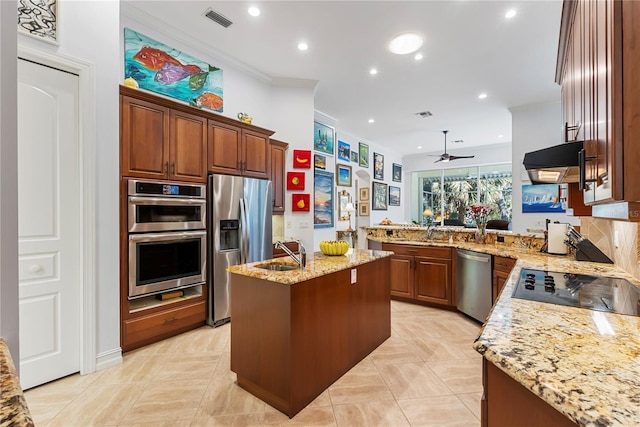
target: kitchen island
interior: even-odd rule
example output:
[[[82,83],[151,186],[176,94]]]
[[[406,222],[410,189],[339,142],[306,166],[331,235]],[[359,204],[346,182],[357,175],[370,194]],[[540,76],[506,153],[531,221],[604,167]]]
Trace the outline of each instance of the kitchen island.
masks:
[[[298,269],[288,257],[229,267],[231,279],[231,370],[237,374],[238,385],[292,418],[334,382],[391,336],[389,257],[392,252],[361,250],[350,250],[345,256],[326,256],[320,253],[310,255],[305,269]],[[280,265],[289,266],[293,270],[283,271],[273,270]]]
[[[483,357],[483,371],[482,426],[516,426],[523,427],[579,425],[584,426],[640,426],[640,317],[596,311],[586,309],[513,298],[514,287],[524,268],[551,271],[623,278],[640,289],[640,281],[613,265],[576,261],[570,256],[557,256],[540,253],[538,243],[525,237],[514,236],[509,244],[498,243],[496,238],[489,244],[482,245],[458,235],[449,243],[447,233],[443,233],[442,239],[426,241],[426,234],[420,230],[385,227],[370,227],[367,236],[376,244],[386,243],[460,248],[518,259],[473,346]]]

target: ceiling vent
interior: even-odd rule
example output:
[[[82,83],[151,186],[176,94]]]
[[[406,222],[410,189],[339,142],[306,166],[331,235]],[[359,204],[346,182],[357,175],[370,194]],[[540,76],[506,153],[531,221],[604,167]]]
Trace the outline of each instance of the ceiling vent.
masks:
[[[425,111],[421,112],[418,112],[414,114],[422,118],[427,118],[433,116],[433,114],[429,111]]]
[[[205,11],[205,16],[215,22],[226,28],[232,25],[232,21],[220,14],[214,11],[210,8]]]

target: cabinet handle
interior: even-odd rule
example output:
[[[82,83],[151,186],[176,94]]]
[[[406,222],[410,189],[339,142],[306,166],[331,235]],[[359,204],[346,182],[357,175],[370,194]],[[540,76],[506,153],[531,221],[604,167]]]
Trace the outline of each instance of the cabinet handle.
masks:
[[[172,175],[175,175],[175,162],[172,162]]]
[[[175,317],[171,317],[173,318],[165,319],[164,321],[164,325],[167,325],[175,322],[178,319]]]
[[[169,161],[165,162],[165,175],[168,176],[169,170],[169,162],[167,162]]]
[[[586,152],[584,148],[578,152],[579,170],[579,185],[578,187],[580,191],[586,190],[590,189],[586,183],[597,181],[594,179],[586,179],[586,162],[594,160],[596,158],[593,156],[586,156]]]

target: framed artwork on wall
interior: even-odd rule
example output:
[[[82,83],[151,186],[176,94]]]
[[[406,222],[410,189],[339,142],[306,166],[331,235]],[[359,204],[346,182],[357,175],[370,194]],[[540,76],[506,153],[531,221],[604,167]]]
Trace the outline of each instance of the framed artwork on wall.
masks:
[[[38,39],[52,44],[59,45],[58,36],[58,0],[42,0],[38,1],[32,0],[18,0],[18,31]]]
[[[333,215],[334,217],[334,201],[333,197],[334,191],[334,182],[333,173],[320,170],[316,170],[314,177],[314,228],[331,228],[334,224]]]
[[[374,179],[381,180],[385,179],[384,178],[384,157],[382,154],[376,153],[374,152],[373,156],[374,166]]]
[[[400,206],[400,189],[399,187],[389,186],[389,206]]]
[[[363,143],[359,143],[359,166],[367,168],[369,167],[369,149],[368,145]]]
[[[387,184],[373,181],[372,184],[372,194],[373,192],[372,201],[372,210],[387,210],[388,186]]]
[[[359,205],[359,216],[369,216],[369,206],[368,202],[360,202]]]
[[[352,150],[350,153],[351,162],[353,162],[357,164],[359,160],[358,152]]]
[[[522,185],[522,213],[564,213],[565,209],[561,201],[561,190],[559,184],[545,184],[541,185]]]
[[[363,187],[359,189],[359,200],[362,201],[369,201],[369,188],[367,187]]]
[[[314,154],[314,167],[318,169],[326,169],[326,157],[322,155],[318,154]]]
[[[293,168],[311,168],[311,150],[293,150]]]
[[[299,211],[306,212],[310,211],[310,194],[292,194],[292,211],[294,212]]]
[[[402,166],[398,164],[394,163],[391,165],[393,166],[392,175],[392,180],[395,182],[401,182]]]
[[[329,155],[334,155],[334,150],[335,132],[334,128],[324,124],[318,122],[314,122],[314,150],[325,153]]]
[[[296,190],[300,191],[305,189],[305,172],[287,172],[287,190]]]
[[[352,181],[351,174],[352,170],[351,166],[340,164],[336,164],[336,171],[337,181],[336,186],[346,186],[351,187]]]
[[[342,141],[338,141],[338,159],[341,160],[349,162],[350,160],[350,145]]]

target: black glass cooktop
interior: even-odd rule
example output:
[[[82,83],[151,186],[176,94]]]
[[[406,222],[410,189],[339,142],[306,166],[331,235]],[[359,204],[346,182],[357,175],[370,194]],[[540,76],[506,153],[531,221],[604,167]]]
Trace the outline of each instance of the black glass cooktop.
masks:
[[[640,289],[624,279],[602,276],[596,276],[529,269],[522,269],[521,274],[512,295],[515,298],[576,307],[628,315],[640,316]]]

